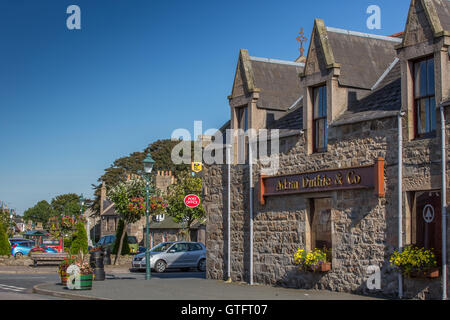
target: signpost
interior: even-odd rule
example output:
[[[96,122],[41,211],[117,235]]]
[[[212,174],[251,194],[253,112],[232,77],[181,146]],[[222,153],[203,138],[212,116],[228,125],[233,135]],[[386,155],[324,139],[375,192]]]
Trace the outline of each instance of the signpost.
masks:
[[[186,196],[184,200],[185,205],[190,208],[195,208],[199,206],[200,204],[200,198],[197,196],[192,194],[187,196]]]

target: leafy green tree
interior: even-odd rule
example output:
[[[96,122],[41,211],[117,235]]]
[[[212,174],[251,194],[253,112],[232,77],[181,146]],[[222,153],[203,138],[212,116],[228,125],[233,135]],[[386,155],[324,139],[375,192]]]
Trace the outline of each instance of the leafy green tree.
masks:
[[[51,205],[55,216],[61,217],[64,216],[79,217],[81,208],[80,201],[80,196],[76,194],[72,193],[68,194],[59,195],[53,199],[52,198]]]
[[[24,221],[31,221],[35,223],[41,223],[44,225],[46,225],[51,217],[54,215],[52,206],[46,201],[44,200],[39,202],[32,208],[26,210],[24,213]]]
[[[3,223],[0,222],[0,256],[10,256],[11,254],[11,248],[9,243],[8,238],[6,227]]]
[[[187,235],[188,241],[190,237],[189,231],[194,220],[203,221],[205,218],[205,211],[201,204],[196,208],[188,208],[184,203],[184,198],[190,194],[196,194],[201,200],[202,186],[202,182],[201,178],[189,176],[188,172],[180,175],[178,183],[168,187],[168,206],[166,209],[167,214],[173,217],[173,220],[178,223],[184,223],[186,236]]]
[[[119,220],[118,227],[116,233],[116,237],[114,245],[112,252],[113,254],[117,255],[118,249],[120,246],[120,241],[122,234],[124,230],[124,222],[123,220]],[[130,252],[130,248],[128,242],[128,236],[126,230],[125,232],[125,236],[123,240],[122,245],[121,255],[128,255]]]
[[[86,230],[82,221],[79,221],[76,226],[76,232],[74,233],[72,238],[70,250],[71,254],[78,254],[81,252],[85,254],[89,253],[88,252],[88,243],[87,234]]]
[[[145,198],[145,190],[146,182],[141,178],[137,177],[126,182],[122,182],[110,189],[108,193],[110,200],[114,202],[116,211],[120,216],[124,224],[122,233],[120,237],[119,247],[117,252],[122,252],[122,248],[126,231],[129,224],[139,221],[144,213],[144,210],[130,210],[130,206],[132,206],[135,198]],[[119,255],[116,255],[114,262],[115,266]]]
[[[142,152],[135,152],[127,156],[118,159],[108,168],[104,170],[105,172],[98,180],[98,185],[93,184],[94,194],[95,198],[90,207],[93,211],[99,213],[100,207],[100,199],[102,182],[104,181],[108,190],[112,187],[126,180],[129,174],[137,174],[144,169],[142,162],[145,158],[148,151],[150,151],[152,157],[155,161],[154,167],[154,171],[163,170],[171,170],[176,179],[182,172],[190,172],[190,164],[183,164],[177,165],[172,162],[171,157],[172,149],[181,141],[173,141],[169,139],[164,140],[159,140],[151,144]],[[191,158],[193,159],[194,144],[192,142],[191,153]]]

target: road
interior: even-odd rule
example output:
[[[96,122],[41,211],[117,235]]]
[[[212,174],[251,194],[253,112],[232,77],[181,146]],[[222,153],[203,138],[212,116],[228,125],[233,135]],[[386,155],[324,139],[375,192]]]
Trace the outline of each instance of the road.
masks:
[[[66,299],[35,294],[31,293],[34,286],[41,283],[52,282],[57,282],[59,277],[55,274],[0,274],[0,300],[64,300]]]
[[[52,273],[50,274],[0,274],[0,300],[65,300],[67,299],[43,295],[33,294],[32,290],[35,285],[46,283],[58,283],[59,281],[57,274]],[[193,272],[179,272],[176,270],[168,270],[165,274],[160,274],[152,273],[153,277],[158,278],[182,278],[186,277],[195,278],[205,278],[205,273]],[[145,271],[137,271],[137,272],[122,274],[107,274],[107,280],[120,280],[145,279]]]

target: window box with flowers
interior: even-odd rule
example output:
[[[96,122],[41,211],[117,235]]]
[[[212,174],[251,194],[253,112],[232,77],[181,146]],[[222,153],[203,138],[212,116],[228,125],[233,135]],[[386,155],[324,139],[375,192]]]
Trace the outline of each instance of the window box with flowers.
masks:
[[[294,255],[294,259],[295,265],[299,265],[299,270],[304,271],[310,271],[314,272],[323,273],[331,271],[332,265],[330,261],[331,254],[331,250],[323,250],[315,249],[309,252],[303,249],[299,249]]]
[[[424,248],[419,248],[415,246],[407,246],[402,252],[396,251],[393,254],[390,259],[390,265],[396,267],[401,271],[403,275],[409,278],[438,278],[440,274],[437,267],[437,263],[435,255],[432,250],[428,250]]]

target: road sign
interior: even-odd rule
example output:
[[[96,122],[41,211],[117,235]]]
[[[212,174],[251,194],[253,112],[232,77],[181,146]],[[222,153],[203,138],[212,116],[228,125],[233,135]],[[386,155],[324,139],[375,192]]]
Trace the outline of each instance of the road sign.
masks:
[[[194,195],[189,195],[185,197],[184,202],[187,207],[191,208],[195,208],[199,206],[200,204],[200,198],[198,196]]]
[[[196,173],[198,173],[202,171],[202,163],[200,162],[192,162],[192,171]]]
[[[423,210],[423,217],[426,223],[432,223],[435,217],[435,211],[433,206],[431,205],[426,205]]]

